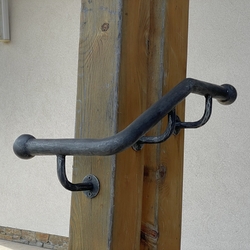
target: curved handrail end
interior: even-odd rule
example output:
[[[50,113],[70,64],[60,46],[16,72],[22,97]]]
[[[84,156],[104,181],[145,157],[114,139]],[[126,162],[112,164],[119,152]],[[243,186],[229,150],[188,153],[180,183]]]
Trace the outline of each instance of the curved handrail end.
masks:
[[[31,139],[35,139],[35,137],[31,135],[27,134],[24,134],[20,136],[15,140],[13,147],[13,150],[15,154],[19,157],[23,159],[30,159],[34,157],[34,156],[29,154],[27,149],[26,147],[26,143]]]
[[[236,100],[237,96],[237,90],[234,88],[235,87],[229,84],[222,84],[224,85],[220,85],[227,89],[227,93],[228,93],[227,99],[223,100],[217,100],[222,104],[227,105],[231,104]]]

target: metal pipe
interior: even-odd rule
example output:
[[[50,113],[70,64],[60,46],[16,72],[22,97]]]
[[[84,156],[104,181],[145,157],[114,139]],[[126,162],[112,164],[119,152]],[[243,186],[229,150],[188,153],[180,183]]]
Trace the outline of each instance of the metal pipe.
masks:
[[[190,78],[186,78],[136,119],[125,129],[113,136],[101,139],[37,139],[30,135],[22,135],[16,139],[13,148],[15,154],[21,158],[26,159],[32,158],[36,155],[84,155],[88,156],[93,155],[97,155],[104,156],[116,154],[131,146],[136,142],[148,131],[164,117],[179,103],[191,93],[193,93],[205,96],[209,95],[217,100],[222,104],[228,105],[232,103],[236,100],[237,94],[236,90],[233,86],[226,84],[220,86],[205,82]]]
[[[68,179],[66,174],[65,165],[65,156],[63,155],[58,155],[57,158],[57,175],[60,182],[63,187],[68,190],[73,191],[81,191],[92,190],[93,188],[93,184],[89,182],[90,183],[71,183]]]

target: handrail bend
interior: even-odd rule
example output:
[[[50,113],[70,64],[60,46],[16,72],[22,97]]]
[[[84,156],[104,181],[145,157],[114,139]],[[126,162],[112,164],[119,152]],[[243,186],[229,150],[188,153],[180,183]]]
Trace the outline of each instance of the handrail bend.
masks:
[[[26,159],[32,158],[36,155],[84,155],[88,156],[93,155],[97,155],[104,156],[116,154],[135,144],[142,137],[155,125],[164,117],[175,108],[175,106],[188,96],[191,93],[206,96],[204,97],[210,96],[218,100],[222,104],[228,105],[232,103],[236,100],[237,94],[236,90],[233,86],[226,84],[220,86],[190,78],[186,78],[143,113],[126,128],[113,136],[101,139],[37,139],[31,135],[25,134],[18,137],[15,142],[13,148],[15,154],[21,158]]]

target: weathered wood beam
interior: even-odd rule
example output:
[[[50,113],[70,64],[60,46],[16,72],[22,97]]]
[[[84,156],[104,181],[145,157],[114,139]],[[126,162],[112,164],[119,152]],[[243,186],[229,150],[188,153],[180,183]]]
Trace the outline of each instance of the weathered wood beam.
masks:
[[[149,1],[137,0],[120,1],[114,0],[90,1],[82,0],[80,35],[78,81],[76,117],[76,138],[100,138],[110,136],[123,129],[160,97],[184,78],[186,71],[187,41],[188,0],[153,0]],[[128,149],[116,156],[104,157],[74,157],[73,182],[80,182],[85,175],[90,173],[94,174],[99,178],[101,185],[100,193],[96,198],[89,200],[81,193],[72,193],[72,200],[70,230],[70,249],[169,249],[174,250],[180,247],[182,183],[183,145],[183,132],[160,145],[148,145],[138,152]],[[160,123],[150,133],[154,135],[165,129],[167,121]],[[177,112],[180,117],[184,118],[184,102],[177,107]]]
[[[121,11],[122,5],[121,1],[113,0],[102,0],[98,1],[82,0],[81,7],[80,30],[79,57],[77,95],[75,138],[100,138],[109,136],[115,134],[117,130],[117,95],[119,81],[121,25]],[[109,249],[111,237],[110,234],[112,226],[113,208],[113,197],[114,193],[113,188],[116,159],[114,155],[109,157],[75,157],[73,167],[73,182],[80,182],[84,176],[91,173],[95,175],[99,178],[101,187],[99,195],[93,199],[87,199],[82,192],[72,194],[72,198],[70,228],[70,244],[69,249]]]

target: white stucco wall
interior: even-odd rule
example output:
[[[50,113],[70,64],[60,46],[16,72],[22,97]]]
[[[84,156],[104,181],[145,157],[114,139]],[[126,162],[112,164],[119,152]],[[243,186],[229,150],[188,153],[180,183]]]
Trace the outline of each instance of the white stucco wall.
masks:
[[[250,134],[249,129],[250,117],[249,112],[250,104],[249,100],[250,86],[249,82],[250,74],[250,0],[235,1],[231,0],[190,0],[188,76],[219,84],[230,83],[236,87],[238,92],[238,100],[230,106],[223,106],[215,101],[212,116],[208,124],[198,130],[186,131],[185,144],[184,183],[182,250],[250,250],[250,156],[249,152],[250,144]],[[187,120],[198,119],[203,111],[203,99],[191,96],[187,99],[186,114]]]
[[[56,157],[36,157],[31,160],[25,161],[16,157],[12,150],[12,145],[16,137],[24,133],[29,133],[38,138],[74,137],[75,102],[76,94],[78,47],[79,37],[80,0],[38,0],[34,1],[28,0],[9,0],[10,13],[11,43],[0,43],[0,115],[1,119],[0,126],[0,146],[1,150],[0,173],[0,226],[6,226],[68,236],[70,205],[70,193],[60,186],[56,173]],[[71,169],[69,164],[68,169],[69,178],[71,175]]]
[[[36,157],[31,160],[25,161],[18,158],[12,153],[12,144],[18,135],[29,132],[38,138],[74,137],[75,105],[80,4],[80,0],[9,0],[10,10],[11,43],[7,44],[0,43],[0,139],[1,156],[0,167],[0,226],[7,226],[68,236],[70,205],[70,193],[61,187],[56,176],[56,157]],[[184,190],[183,211],[182,250],[239,250],[248,250],[250,245],[250,200],[249,196],[250,186],[250,159],[248,151],[250,145],[248,127],[250,121],[248,96],[250,89],[248,82],[250,75],[249,65],[250,57],[250,1],[246,0],[190,0],[188,76],[219,84],[231,83],[238,89],[238,99],[232,106],[223,106],[214,101],[213,115],[207,125],[199,129],[186,131],[185,140]],[[203,110],[203,98],[192,95],[187,98],[186,119],[191,121],[201,117]],[[68,163],[68,177],[72,173]]]

